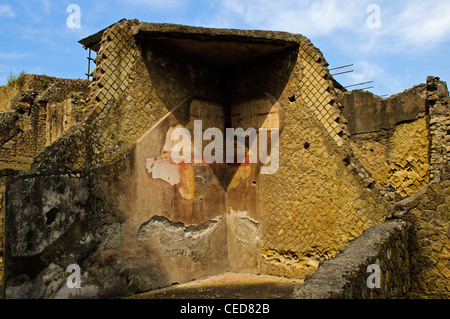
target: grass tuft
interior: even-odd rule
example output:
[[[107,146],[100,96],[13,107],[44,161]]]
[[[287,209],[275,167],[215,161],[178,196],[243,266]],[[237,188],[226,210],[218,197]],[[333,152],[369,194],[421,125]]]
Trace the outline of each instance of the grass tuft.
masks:
[[[11,72],[10,73],[7,80],[8,85],[14,85],[18,87],[20,89],[22,89],[25,84],[25,77],[26,73],[27,72],[23,71],[17,75],[16,75]]]

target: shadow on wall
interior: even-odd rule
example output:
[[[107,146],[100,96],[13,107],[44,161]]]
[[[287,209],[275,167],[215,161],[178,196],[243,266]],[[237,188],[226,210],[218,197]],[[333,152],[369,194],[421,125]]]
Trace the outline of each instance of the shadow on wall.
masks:
[[[169,129],[178,125],[190,128],[193,120],[209,118],[216,127],[251,126],[247,115],[263,106],[264,112],[255,114],[255,130],[273,121],[272,108],[289,79],[298,51],[291,42],[273,46],[266,43],[245,45],[233,42],[208,42],[189,39],[183,42],[181,50],[170,47],[178,41],[140,41],[141,50],[155,96],[169,109],[176,105],[182,105],[159,122],[135,146],[128,154],[114,164],[70,175],[48,176],[23,175],[8,186],[7,222],[10,227],[7,234],[6,261],[7,298],[35,298],[72,297],[65,287],[66,267],[74,263],[80,265],[89,295],[107,297],[132,294],[223,272],[228,269],[230,259],[236,259],[232,265],[236,270],[249,269],[258,272],[259,249],[255,242],[258,213],[250,213],[251,217],[237,212],[234,220],[228,220],[227,207],[228,198],[236,197],[235,204],[245,198],[249,203],[241,210],[257,211],[257,182],[260,165],[254,164],[249,175],[242,179],[240,166],[200,166],[182,176],[195,176],[196,188],[192,191],[200,206],[183,210],[180,218],[171,218],[170,211],[178,209],[171,197],[180,196],[172,186],[167,194],[161,192],[163,182],[148,173],[145,160],[161,156]],[[198,209],[210,205],[219,207],[207,216],[199,215],[205,220],[195,220]],[[202,192],[217,181],[220,186],[212,197],[204,197]],[[137,176],[143,177],[142,182],[147,194],[139,193]],[[277,124],[282,118],[282,111],[279,105],[275,109]],[[253,237],[243,247],[239,246],[244,236]],[[146,197],[151,199],[149,205],[142,206]],[[47,278],[54,278],[54,284],[48,285]],[[30,198],[21,198],[24,191]],[[231,185],[234,191],[228,194]],[[213,109],[219,113],[209,113]]]
[[[243,39],[207,40],[198,35],[184,36],[180,38],[175,34],[169,34],[162,37],[155,35],[137,37],[137,42],[140,49],[153,86],[158,97],[166,106],[177,105],[182,101],[177,100],[181,95],[185,98],[192,96],[197,99],[218,104],[223,108],[223,128],[237,128],[233,115],[237,115],[251,112],[251,103],[244,102],[269,94],[271,101],[274,105],[279,98],[289,80],[298,55],[298,44],[289,42],[275,43],[269,43],[265,41],[243,42]],[[230,166],[226,167],[212,167],[224,190],[227,190],[237,170]],[[271,110],[259,114],[259,119],[254,128],[261,128],[257,125],[266,122]],[[186,118],[178,118],[181,125],[187,125]],[[283,123],[283,113],[279,105],[278,112]],[[223,179],[224,171],[227,177]],[[248,144],[246,150],[248,158]],[[257,166],[255,171],[260,171]],[[198,116],[207,115],[203,113]]]

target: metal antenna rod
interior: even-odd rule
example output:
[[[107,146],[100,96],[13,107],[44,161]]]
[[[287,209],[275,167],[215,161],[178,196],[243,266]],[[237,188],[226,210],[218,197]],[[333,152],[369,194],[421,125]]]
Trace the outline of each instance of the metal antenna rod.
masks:
[[[347,88],[361,85],[366,84],[372,83],[374,81],[367,81],[369,82],[364,82],[360,83],[347,86],[344,87]]]
[[[353,64],[348,64],[350,65],[346,65],[330,69],[328,70],[330,71],[340,69],[347,67],[353,66]]]
[[[338,73],[332,74],[331,73],[332,76],[339,75],[343,74],[348,73],[354,72],[354,70],[349,70],[351,71],[346,71]]]

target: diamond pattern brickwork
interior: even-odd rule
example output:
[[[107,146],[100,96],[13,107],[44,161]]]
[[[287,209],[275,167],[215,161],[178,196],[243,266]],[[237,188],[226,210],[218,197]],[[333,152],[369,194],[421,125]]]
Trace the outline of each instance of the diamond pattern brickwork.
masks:
[[[429,160],[430,136],[427,124],[427,119],[423,117],[410,122],[397,125],[389,136],[372,139],[367,139],[356,141],[352,141],[352,145],[355,155],[358,159],[371,174],[376,183],[380,188],[389,185],[394,187],[396,192],[404,197],[412,195],[430,182],[430,169]]]
[[[280,169],[276,175],[261,176],[260,190],[263,246],[261,267],[263,273],[292,277],[302,278],[316,271],[321,262],[334,257],[352,240],[369,227],[383,221],[386,210],[385,204],[369,190],[364,188],[355,174],[351,165],[347,166],[343,160],[347,155],[346,129],[337,122],[340,117],[339,110],[334,104],[332,81],[327,80],[327,71],[320,53],[311,48],[307,43],[301,46],[298,59],[290,80],[281,96],[280,100],[286,116],[286,125],[281,135],[280,148]],[[301,97],[292,102],[291,96]]]

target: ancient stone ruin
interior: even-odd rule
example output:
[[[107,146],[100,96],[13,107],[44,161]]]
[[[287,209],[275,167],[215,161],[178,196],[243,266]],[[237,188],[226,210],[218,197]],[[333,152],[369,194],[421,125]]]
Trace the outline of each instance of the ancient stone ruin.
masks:
[[[12,84],[0,88],[0,181],[2,248],[2,281],[4,298],[99,298],[124,297],[229,272],[292,278],[303,282],[291,298],[404,298],[412,296],[450,297],[450,157],[450,119],[449,94],[445,82],[430,76],[425,83],[385,99],[363,91],[347,91],[331,76],[324,55],[301,35],[279,32],[213,29],[123,20],[79,42],[97,52],[92,80],[66,80],[26,74],[23,87]],[[228,128],[256,129],[259,135],[279,131],[279,141],[269,138],[268,149],[279,153],[278,167],[269,174],[263,172],[273,163],[249,160],[254,151],[247,142],[244,162],[210,162],[201,156],[213,139],[204,139],[212,127],[224,131]],[[173,132],[180,128],[194,137],[201,119],[200,144],[193,141],[187,156],[194,161],[177,162],[170,154],[177,142],[172,139]],[[66,283],[70,264],[81,268],[81,288],[70,288]],[[370,264],[381,268],[381,286],[371,289],[366,282]],[[215,155],[225,155],[218,148]]]

